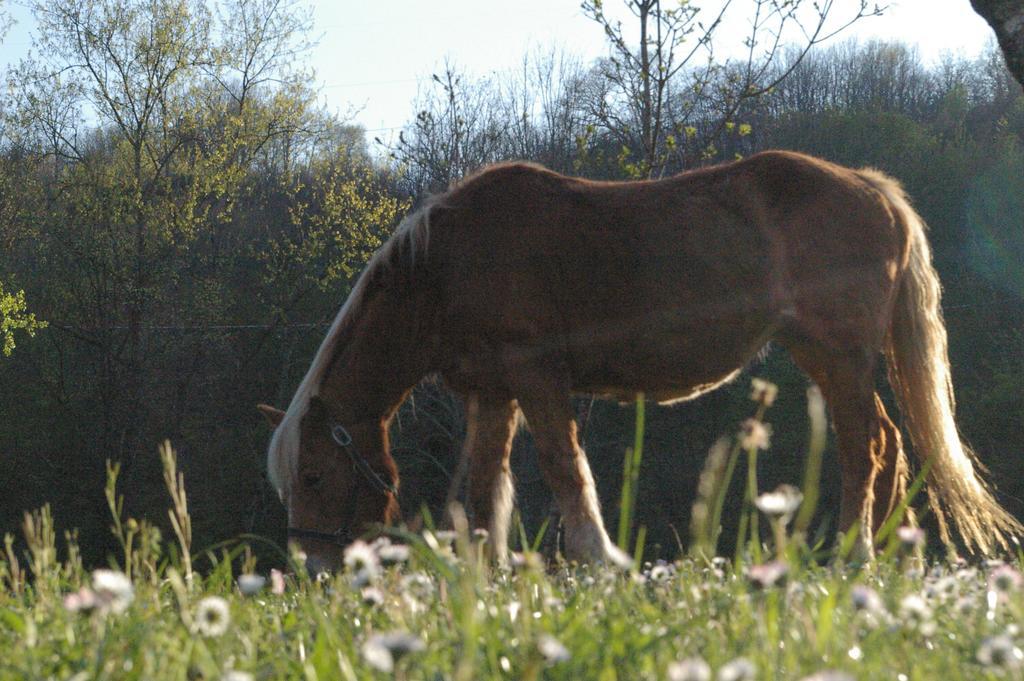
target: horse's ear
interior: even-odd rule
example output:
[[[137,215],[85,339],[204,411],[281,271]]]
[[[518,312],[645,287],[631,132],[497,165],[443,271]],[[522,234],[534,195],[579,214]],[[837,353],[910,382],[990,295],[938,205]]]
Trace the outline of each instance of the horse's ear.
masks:
[[[264,404],[258,404],[257,408],[264,416],[272,427],[275,428],[279,425],[285,416],[285,412],[271,406]]]
[[[325,401],[318,395],[314,395],[310,397],[307,410],[307,414],[313,419],[317,421],[330,419],[330,412]]]

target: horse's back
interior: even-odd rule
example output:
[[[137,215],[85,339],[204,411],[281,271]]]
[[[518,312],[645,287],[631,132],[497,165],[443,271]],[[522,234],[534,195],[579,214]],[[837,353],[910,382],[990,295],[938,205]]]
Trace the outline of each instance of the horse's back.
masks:
[[[767,152],[739,162],[683,174],[666,180],[624,183],[596,182],[562,176],[531,164],[507,164],[489,169],[460,184],[439,201],[437,228],[445,231],[446,329],[458,354],[520,351],[523,357],[558,357],[580,388],[611,392],[613,388],[663,390],[666,394],[717,381],[750,358],[780,327],[806,316],[806,332],[824,334],[835,332],[827,326],[847,313],[838,307],[860,307],[866,316],[874,315],[875,297],[887,295],[892,284],[887,264],[899,250],[899,234],[877,193],[852,170],[791,152]]]

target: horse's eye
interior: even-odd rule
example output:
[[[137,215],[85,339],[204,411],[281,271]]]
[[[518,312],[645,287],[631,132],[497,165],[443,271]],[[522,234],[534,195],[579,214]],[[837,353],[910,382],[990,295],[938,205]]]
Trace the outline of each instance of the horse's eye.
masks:
[[[302,482],[305,487],[312,488],[319,486],[322,481],[322,477],[319,473],[313,472],[307,472],[302,475]]]

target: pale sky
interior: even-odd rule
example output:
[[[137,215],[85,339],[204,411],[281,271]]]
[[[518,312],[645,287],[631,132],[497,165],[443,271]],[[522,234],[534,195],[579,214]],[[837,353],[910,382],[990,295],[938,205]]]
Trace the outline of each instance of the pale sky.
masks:
[[[418,87],[428,87],[430,75],[442,69],[446,59],[469,73],[481,76],[514,68],[530,50],[555,46],[589,61],[605,53],[604,35],[599,26],[582,15],[579,0],[314,0],[315,34],[321,39],[309,58],[323,87],[324,102],[333,112],[352,112],[353,120],[387,141],[413,116]],[[989,27],[970,8],[969,0],[893,0],[883,17],[864,19],[843,36],[894,39],[917,45],[926,59],[935,59],[947,52],[975,55],[992,39]],[[10,63],[25,55],[30,47],[33,25],[28,11],[13,2],[4,3],[17,22],[0,47],[0,64]],[[737,48],[742,40],[744,0],[735,0],[733,22],[720,31],[719,55]],[[835,0],[837,15],[855,10],[857,0]],[[621,0],[604,0],[608,11],[626,19]],[[709,8],[720,3],[708,1]]]

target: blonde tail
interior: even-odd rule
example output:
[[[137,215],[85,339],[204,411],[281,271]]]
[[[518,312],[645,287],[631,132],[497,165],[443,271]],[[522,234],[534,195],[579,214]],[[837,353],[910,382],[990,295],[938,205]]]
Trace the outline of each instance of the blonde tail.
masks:
[[[1008,549],[1017,536],[1024,534],[1024,526],[998,504],[989,488],[979,475],[982,468],[975,455],[962,441],[955,422],[955,403],[947,347],[947,334],[940,305],[941,286],[932,262],[923,221],[910,205],[902,189],[897,182],[876,171],[864,170],[859,174],[885,195],[898,218],[904,222],[909,238],[909,259],[901,280],[891,322],[887,354],[890,380],[906,422],[916,456],[922,464],[929,463],[928,490],[931,507],[937,518],[942,539],[948,546],[952,545],[948,523],[951,519],[969,551],[991,554],[998,549]]]

